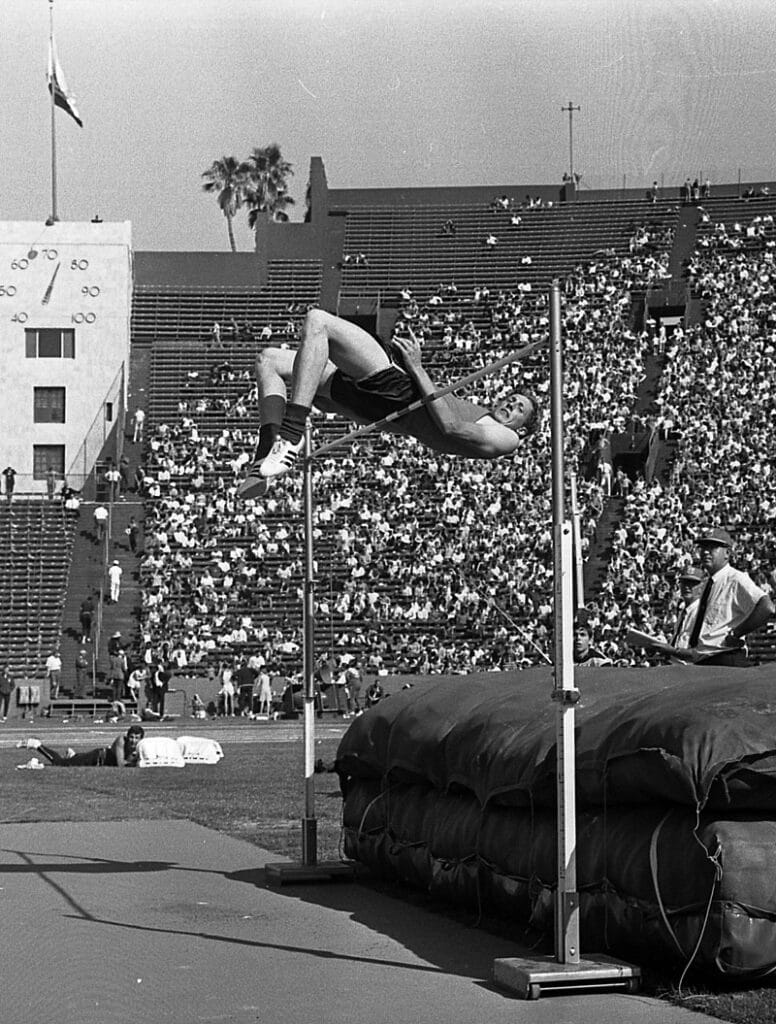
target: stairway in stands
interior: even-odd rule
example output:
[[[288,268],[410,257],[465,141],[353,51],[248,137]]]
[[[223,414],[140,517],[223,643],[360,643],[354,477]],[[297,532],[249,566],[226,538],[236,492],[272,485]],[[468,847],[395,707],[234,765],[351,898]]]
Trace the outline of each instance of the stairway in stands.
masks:
[[[61,682],[63,691],[72,691],[75,684],[75,661],[82,646],[92,653],[89,645],[81,645],[79,612],[82,603],[89,594],[94,598],[96,624],[100,585],[102,578],[102,546],[97,539],[93,517],[94,503],[83,503],[75,524],[70,572],[64,607],[60,653],[63,665]]]
[[[606,570],[612,551],[612,540],[613,534],[621,519],[624,507],[624,500],[616,495],[604,499],[604,510],[598,521],[588,557],[584,566],[584,593],[588,599],[598,593],[606,575]],[[644,360],[645,377],[641,384],[634,409],[635,413],[642,416],[648,415],[657,393],[665,359],[650,352]],[[661,455],[655,468],[656,475],[664,479],[670,470],[670,463]]]
[[[79,612],[82,603],[89,594],[94,598],[95,612],[93,635],[96,639],[101,586],[104,596],[101,612],[101,632],[97,649],[85,644],[90,658],[95,657],[94,669],[98,688],[105,687],[109,665],[107,642],[114,632],[120,631],[129,653],[138,646],[138,627],[140,603],[139,558],[131,553],[126,532],[130,517],[134,515],[141,529],[138,549],[142,551],[144,508],[130,489],[111,509],[111,541],[108,547],[97,540],[93,514],[96,502],[83,503],[74,532],[72,561],[68,588],[64,605],[61,650],[63,664],[62,690],[71,691],[75,683],[75,660],[81,648]],[[128,413],[122,449],[129,461],[128,476],[131,487],[134,472],[142,457],[142,445],[132,443],[131,414],[139,407],[147,411],[150,356],[150,345],[140,343],[132,346],[128,398]],[[117,605],[109,604],[109,585],[106,568],[115,557],[124,569],[121,599]],[[111,446],[115,452],[116,446],[112,439]]]
[[[135,492],[133,483],[135,470],[143,462],[144,442],[134,443],[133,436],[132,414],[140,407],[146,414],[146,438],[150,403],[151,347],[146,341],[132,344],[128,389],[128,413],[121,453],[128,459],[127,472],[129,487],[113,505],[111,512],[111,540],[108,564],[116,559],[123,570],[120,598],[116,604],[108,602],[109,586],[107,579],[105,585],[106,601],[103,607],[103,623],[101,649],[98,653],[98,672],[106,676],[109,665],[107,643],[114,633],[119,632],[129,660],[139,658],[141,648],[139,626],[142,595],[139,568],[144,536],[144,503]],[[139,526],[138,553],[132,554],[126,531],[130,520],[134,516]]]
[[[605,501],[604,509],[598,521],[588,557],[584,564],[584,591],[586,603],[595,597],[599,592],[607,574],[607,569],[612,553],[612,539],[615,528],[619,525],[624,511],[624,498],[613,495]]]
[[[0,505],[0,549],[3,555],[0,565],[0,661],[8,663],[15,678],[42,678],[45,674],[45,661],[50,653],[58,648],[73,537],[73,525],[59,501],[15,499],[10,503],[4,500]]]
[[[112,539],[108,545],[97,541],[93,516],[95,503],[82,503],[74,539],[71,571],[63,615],[61,651],[63,664],[62,689],[70,692],[75,684],[75,661],[79,651],[85,646],[90,657],[96,657],[95,670],[98,688],[104,686],[109,666],[107,642],[114,632],[120,631],[128,650],[138,644],[138,624],[140,601],[138,557],[131,554],[125,530],[132,514],[142,523],[143,503],[130,500],[114,502],[111,516]],[[88,595],[93,596],[95,607],[93,638],[97,639],[97,622],[101,586],[103,587],[102,626],[98,647],[80,644],[80,606]],[[115,558],[124,570],[120,601],[116,604],[109,603],[109,583],[105,569],[106,558],[108,566]]]
[[[607,573],[607,566],[612,553],[612,536],[621,519],[624,508],[623,498],[613,496],[604,499],[604,510],[598,522],[588,558],[584,567],[584,592],[588,598],[598,593]],[[670,256],[669,267],[671,279],[663,290],[663,301],[666,306],[683,306],[687,296],[685,269],[687,260],[695,246],[700,215],[696,207],[681,208]],[[645,377],[641,383],[634,408],[635,414],[646,418],[653,409],[653,404],[658,393],[666,356],[650,352],[645,356],[644,365]],[[676,452],[675,442],[663,442],[654,469],[655,476],[665,483],[669,478]],[[655,311],[654,299],[649,307]]]
[[[106,602],[103,608],[103,632],[99,663],[106,671],[108,666],[107,641],[115,632],[119,632],[128,655],[132,652],[136,657],[139,651],[139,618],[141,602],[141,591],[139,565],[139,556],[131,552],[126,530],[130,517],[134,515],[141,527],[141,536],[138,549],[142,552],[142,530],[143,506],[141,502],[129,500],[114,503],[112,514],[112,536],[110,559],[118,561],[123,571],[119,601],[115,604],[108,602],[109,588],[106,583]]]

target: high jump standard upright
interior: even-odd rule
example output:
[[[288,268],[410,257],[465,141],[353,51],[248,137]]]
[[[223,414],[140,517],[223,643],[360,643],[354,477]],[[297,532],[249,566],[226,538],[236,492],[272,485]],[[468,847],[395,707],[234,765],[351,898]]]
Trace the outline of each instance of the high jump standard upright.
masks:
[[[550,295],[550,358],[554,611],[554,685],[551,696],[556,703],[556,726],[557,882],[555,898],[555,958],[505,958],[494,961],[493,974],[495,983],[524,998],[537,999],[544,990],[592,989],[617,987],[632,992],[638,989],[641,969],[601,955],[594,960],[580,957],[579,895],[577,891],[576,861],[575,738],[575,709],[580,696],[574,677],[573,647],[574,587],[572,522],[566,518],[563,413],[563,371],[559,282],[553,281]]]
[[[304,816],[302,820],[302,862],[278,862],[265,865],[265,873],[268,880],[279,884],[329,881],[353,875],[354,865],[347,861],[319,861],[317,849],[317,819],[315,809],[315,670],[314,635],[315,606],[314,593],[313,501],[311,424],[309,416],[305,425],[303,491],[304,519],[305,569],[302,613],[304,693],[303,698],[304,776]]]

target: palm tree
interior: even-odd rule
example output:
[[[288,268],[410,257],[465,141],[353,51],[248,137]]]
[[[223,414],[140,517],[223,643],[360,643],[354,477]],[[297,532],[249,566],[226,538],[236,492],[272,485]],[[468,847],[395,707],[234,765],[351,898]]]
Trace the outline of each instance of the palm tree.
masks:
[[[293,176],[293,166],[282,157],[280,149],[277,142],[265,147],[255,147],[243,166],[246,170],[245,201],[249,208],[248,219],[250,228],[254,228],[259,218],[259,213],[267,211],[277,220],[288,219],[285,208],[295,204],[294,200],[288,193],[288,178]]]
[[[202,176],[205,180],[202,187],[206,192],[217,193],[218,204],[227,220],[228,234],[232,252],[237,252],[233,229],[233,219],[240,207],[246,201],[247,168],[245,163],[240,163],[232,156],[225,156],[218,160],[214,160],[210,168],[203,172]]]

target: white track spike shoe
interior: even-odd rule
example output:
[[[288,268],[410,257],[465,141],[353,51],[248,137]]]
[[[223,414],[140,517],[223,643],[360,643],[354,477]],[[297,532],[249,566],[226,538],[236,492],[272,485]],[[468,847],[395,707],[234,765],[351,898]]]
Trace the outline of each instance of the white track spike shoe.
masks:
[[[282,475],[288,472],[293,466],[299,453],[303,449],[304,439],[295,444],[279,436],[274,443],[272,448],[259,467],[259,473],[262,478],[270,478]]]

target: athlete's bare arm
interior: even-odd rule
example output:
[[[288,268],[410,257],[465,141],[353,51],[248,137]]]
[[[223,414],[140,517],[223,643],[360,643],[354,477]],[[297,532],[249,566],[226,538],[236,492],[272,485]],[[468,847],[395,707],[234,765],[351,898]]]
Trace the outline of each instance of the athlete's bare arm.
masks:
[[[476,422],[464,422],[457,416],[454,405],[446,395],[429,403],[427,407],[429,414],[442,434],[451,444],[455,453],[464,457],[483,459],[492,459],[511,454],[518,448],[520,442],[517,433],[512,429],[497,422],[490,417]],[[413,380],[423,398],[433,395],[437,389],[422,364],[421,347],[414,333],[410,332],[410,337],[395,337],[391,343],[401,355],[407,373]]]

